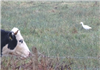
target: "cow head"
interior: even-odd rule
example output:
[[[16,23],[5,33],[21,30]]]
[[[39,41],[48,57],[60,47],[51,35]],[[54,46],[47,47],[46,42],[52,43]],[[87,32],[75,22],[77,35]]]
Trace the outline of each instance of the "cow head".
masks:
[[[15,27],[11,30],[11,34],[9,34],[9,38],[11,41],[12,42],[8,44],[7,43],[6,48],[8,48],[10,49],[6,51],[8,52],[4,51],[5,54],[5,52],[8,53],[9,53],[20,56],[25,58],[29,56],[30,54],[30,53],[29,49],[24,40],[24,39],[21,34],[19,29]],[[14,43],[15,43],[15,44],[14,45]],[[13,45],[13,46],[12,47],[12,45]],[[5,48],[4,49],[5,51]]]

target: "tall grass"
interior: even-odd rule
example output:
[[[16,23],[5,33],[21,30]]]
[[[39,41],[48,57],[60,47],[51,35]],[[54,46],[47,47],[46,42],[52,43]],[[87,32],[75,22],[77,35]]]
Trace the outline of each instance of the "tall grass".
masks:
[[[100,32],[100,21],[99,10],[100,2],[83,2],[85,1],[79,2],[57,2],[48,2],[50,1],[44,2],[40,1],[24,2],[17,2],[19,1],[13,2],[3,2],[2,0],[1,7],[1,16],[2,14],[1,23],[1,28],[6,30],[10,30],[14,27],[18,27],[20,29],[23,36],[26,42],[30,49],[30,51],[32,46],[36,46],[39,50],[41,52],[43,52],[47,54],[45,55],[51,56],[55,56],[59,54],[60,58],[61,57],[65,56],[78,57],[81,59],[77,59],[74,60],[75,64],[75,67],[73,64],[73,68],[84,65],[86,65],[89,67],[99,67],[100,63],[98,59],[88,59],[88,55],[90,57],[98,57],[100,54],[99,38]],[[78,23],[82,21],[86,24],[92,27],[92,30],[84,30],[80,24]],[[80,57],[87,57],[84,59],[82,59]],[[91,70],[90,68],[89,70]]]

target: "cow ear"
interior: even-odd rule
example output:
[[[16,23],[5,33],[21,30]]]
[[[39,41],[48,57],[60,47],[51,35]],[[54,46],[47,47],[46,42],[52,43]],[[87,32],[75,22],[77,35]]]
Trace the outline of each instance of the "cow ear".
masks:
[[[9,39],[12,40],[13,40],[14,36],[14,34],[15,33],[11,32],[9,34]]]
[[[13,34],[16,35],[17,34],[19,30],[18,30]]]

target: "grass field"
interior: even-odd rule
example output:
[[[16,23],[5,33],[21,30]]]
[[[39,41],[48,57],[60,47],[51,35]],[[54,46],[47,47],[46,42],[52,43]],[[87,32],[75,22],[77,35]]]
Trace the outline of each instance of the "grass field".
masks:
[[[72,66],[72,70],[76,70],[76,69],[80,68],[79,70],[84,70],[82,69],[85,65],[87,68],[87,70],[99,70],[100,68],[100,59],[98,58],[100,55],[100,14],[100,2],[90,1],[78,1],[72,2],[74,1],[69,1],[63,2],[65,1],[54,2],[50,1],[52,2],[46,1],[47,2],[41,1],[33,1],[29,2],[19,1],[10,1],[6,2],[2,1],[1,4],[1,28],[6,30],[10,30],[14,27],[18,27],[20,30],[26,42],[30,49],[31,51],[31,47],[34,46],[38,48],[38,49],[41,53],[43,52],[48,56],[55,56],[59,55],[59,57],[72,57],[73,59],[74,64]],[[82,24],[79,24],[81,21],[88,25],[92,27],[92,29],[90,30],[84,30],[81,25]],[[61,58],[61,60],[66,60],[62,58]],[[77,68],[75,69],[73,68]],[[89,57],[91,58],[88,58]]]

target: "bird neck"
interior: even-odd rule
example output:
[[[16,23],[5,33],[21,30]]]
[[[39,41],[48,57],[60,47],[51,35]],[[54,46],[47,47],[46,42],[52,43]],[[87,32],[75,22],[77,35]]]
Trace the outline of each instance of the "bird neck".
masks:
[[[83,26],[84,26],[83,22],[82,25]]]

